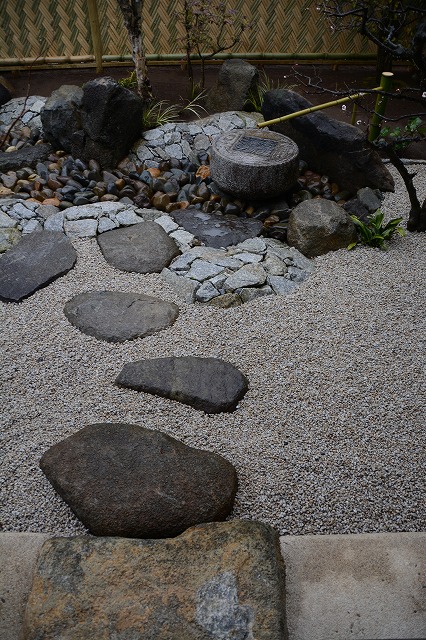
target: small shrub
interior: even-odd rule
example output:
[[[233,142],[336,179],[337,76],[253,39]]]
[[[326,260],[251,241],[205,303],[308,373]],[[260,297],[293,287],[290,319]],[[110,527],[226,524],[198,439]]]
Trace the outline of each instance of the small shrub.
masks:
[[[169,104],[164,100],[148,104],[144,109],[142,119],[142,130],[145,130],[158,127],[170,122],[176,122],[184,112],[189,112],[198,117],[199,117],[201,109],[205,111],[205,109],[195,101],[203,99],[204,91],[193,100],[184,105],[174,104]]]
[[[118,84],[123,87],[126,88],[133,90],[136,90],[137,88],[136,72],[132,71],[129,75],[129,76],[122,78],[118,80]]]
[[[361,244],[382,249],[387,249],[387,245],[386,241],[391,239],[394,234],[397,233],[402,236],[406,235],[405,230],[399,225],[403,219],[402,217],[393,219],[383,226],[384,214],[379,208],[374,215],[369,216],[367,222],[363,222],[356,215],[351,215],[352,220],[356,226],[359,237],[358,241],[352,243],[348,246],[348,250],[353,249],[357,244]]]
[[[278,89],[294,89],[296,85],[291,85],[283,83],[280,81],[271,80],[268,76],[265,71],[262,71],[259,77],[259,81],[254,88],[249,91],[247,102],[247,106],[252,110],[260,113],[262,109],[264,98],[264,96],[268,91]]]

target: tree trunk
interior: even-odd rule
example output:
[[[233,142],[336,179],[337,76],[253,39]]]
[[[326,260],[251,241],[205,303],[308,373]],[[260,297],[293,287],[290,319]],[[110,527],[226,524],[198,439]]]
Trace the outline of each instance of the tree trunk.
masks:
[[[143,48],[141,24],[142,16],[143,0],[116,0],[123,16],[125,25],[128,32],[132,47],[132,56],[135,67],[135,72],[137,84],[137,92],[143,99],[149,101],[153,98],[151,85],[148,77],[147,64]]]
[[[408,231],[415,231],[426,232],[426,199],[421,206],[418,199],[416,189],[413,183],[413,179],[416,174],[410,173],[390,144],[386,148],[386,152],[388,155],[391,162],[400,174],[404,182],[409,196],[411,207],[407,224]]]

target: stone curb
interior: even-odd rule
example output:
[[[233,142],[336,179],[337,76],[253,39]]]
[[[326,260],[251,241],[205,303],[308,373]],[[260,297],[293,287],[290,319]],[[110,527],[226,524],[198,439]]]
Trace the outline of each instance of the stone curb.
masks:
[[[290,640],[318,640],[377,639],[420,640],[425,638],[426,620],[425,575],[425,559],[426,533],[375,533],[357,535],[281,536],[281,547],[286,566],[287,622]],[[24,611],[31,585],[33,572],[41,547],[51,535],[32,533],[1,533],[0,538],[0,640],[20,640]]]

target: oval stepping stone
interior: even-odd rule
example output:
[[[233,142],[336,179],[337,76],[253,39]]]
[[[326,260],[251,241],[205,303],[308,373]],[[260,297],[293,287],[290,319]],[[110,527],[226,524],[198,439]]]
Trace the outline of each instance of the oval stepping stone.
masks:
[[[172,260],[181,253],[173,239],[168,236],[161,226],[153,222],[137,223],[131,227],[121,228],[106,232],[98,236],[97,240],[103,255],[108,263],[123,271],[142,273],[159,273],[164,268],[168,266]]]
[[[95,535],[140,538],[158,538],[175,536],[194,524],[225,519],[231,510],[237,489],[237,479],[234,467],[220,455],[192,448],[163,433],[147,429],[137,425],[112,423],[89,425],[47,450],[40,460],[40,467],[56,490],[87,528]]]
[[[236,367],[220,359],[185,356],[148,359],[126,364],[114,382],[119,386],[150,393],[188,404],[207,413],[232,412],[236,407],[238,402],[245,394],[248,388],[248,380]]]
[[[76,264],[77,254],[69,239],[61,232],[47,232],[43,231],[32,233],[22,237],[19,243],[0,256],[0,299],[7,302],[17,302],[29,296],[39,289],[46,286],[59,277],[67,273]]]
[[[107,291],[94,291],[80,294],[71,299],[64,307],[64,312],[69,322],[84,333],[109,342],[121,342],[147,336],[171,326],[175,321],[179,313],[179,306],[144,294]]]

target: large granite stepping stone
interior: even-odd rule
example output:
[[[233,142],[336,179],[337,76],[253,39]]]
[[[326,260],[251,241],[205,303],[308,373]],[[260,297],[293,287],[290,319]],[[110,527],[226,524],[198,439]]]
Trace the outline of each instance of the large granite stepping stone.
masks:
[[[39,289],[47,285],[59,277],[67,273],[76,263],[77,255],[69,239],[61,232],[43,232],[30,233],[22,238],[18,244],[0,256],[0,299],[9,302],[17,302],[29,296]]]
[[[61,638],[69,640],[120,638],[126,640],[287,640],[285,612],[285,569],[276,532],[269,526],[262,523],[236,520],[231,522],[209,524],[193,527],[177,538],[164,540],[97,539],[83,536],[75,538],[51,538],[44,543],[37,564],[25,614],[25,640],[57,640]]]
[[[71,299],[64,307],[64,312],[70,323],[79,329],[84,333],[109,342],[121,342],[147,336],[171,326],[179,314],[179,306],[144,294],[107,291],[94,291],[80,294]]]
[[[48,449],[40,459],[40,467],[56,490],[92,534],[102,536],[120,536],[138,538],[156,538],[176,536],[189,527],[199,523],[225,519],[231,511],[237,489],[237,479],[234,467],[220,455],[190,447],[163,433],[131,424],[109,423],[89,425]]]
[[[179,225],[192,234],[207,246],[217,248],[235,245],[249,238],[259,236],[263,228],[263,223],[258,220],[238,218],[239,217],[212,213],[207,213],[197,210],[186,209],[173,211],[171,215]]]
[[[220,359],[187,356],[183,357],[168,357],[142,360],[126,364],[114,382],[119,386],[150,393],[188,404],[207,413],[232,412],[236,407],[238,402],[245,394],[248,388],[248,380],[236,367]]]
[[[98,236],[97,240],[104,257],[108,263],[123,271],[142,273],[158,273],[170,263],[180,252],[174,240],[170,238],[161,226],[153,222],[143,222],[129,227],[111,230]]]

